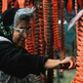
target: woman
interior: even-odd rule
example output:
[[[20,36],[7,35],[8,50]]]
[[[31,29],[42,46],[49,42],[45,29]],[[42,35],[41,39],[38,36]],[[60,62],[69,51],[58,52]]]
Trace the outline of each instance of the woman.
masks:
[[[24,43],[24,41],[29,33],[29,28],[30,30],[29,24],[30,20],[31,20],[34,13],[35,9],[34,7],[30,8],[25,8],[17,10],[15,14],[13,27],[12,34],[12,40],[10,40],[7,38],[3,36],[0,36],[0,70],[1,70],[6,73],[13,76],[20,78],[24,78],[26,76],[31,73],[34,74],[38,75],[44,71],[46,70],[44,69],[52,69],[56,67],[61,64],[68,63],[68,61],[71,65],[69,66],[71,67],[73,63],[72,62],[70,57],[68,57],[63,60],[48,59],[48,58],[41,56],[36,55],[34,56],[29,53],[22,47]],[[9,12],[11,13],[11,9]]]

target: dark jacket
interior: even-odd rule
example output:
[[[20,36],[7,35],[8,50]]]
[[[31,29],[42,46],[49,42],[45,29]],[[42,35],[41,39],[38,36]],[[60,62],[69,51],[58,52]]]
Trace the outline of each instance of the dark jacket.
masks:
[[[38,75],[42,72],[44,71],[44,64],[47,59],[41,56],[33,55],[29,54],[26,50],[20,47],[18,47],[13,43],[10,41],[1,40],[0,43],[0,70],[1,70],[10,75],[17,76],[15,77],[23,78],[27,75],[31,73]]]

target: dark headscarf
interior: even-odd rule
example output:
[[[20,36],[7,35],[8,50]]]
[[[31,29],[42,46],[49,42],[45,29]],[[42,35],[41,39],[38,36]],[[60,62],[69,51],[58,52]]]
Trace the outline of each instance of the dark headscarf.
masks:
[[[5,27],[8,26],[12,25],[13,23],[14,18],[15,14],[18,9],[19,8],[10,8],[3,13],[2,14],[3,24]]]
[[[11,28],[10,27],[13,23],[15,14],[18,9],[19,8],[10,8],[8,9],[4,12],[2,14],[2,20],[3,24],[2,25],[3,29],[1,29],[0,35],[3,36],[8,37],[6,38],[11,38]],[[5,31],[5,32],[4,33],[4,31]]]

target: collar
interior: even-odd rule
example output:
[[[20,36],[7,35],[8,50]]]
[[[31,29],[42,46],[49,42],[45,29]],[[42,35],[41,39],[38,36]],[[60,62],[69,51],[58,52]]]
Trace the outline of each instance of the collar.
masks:
[[[10,40],[2,36],[0,36],[0,41],[5,41],[12,42]]]

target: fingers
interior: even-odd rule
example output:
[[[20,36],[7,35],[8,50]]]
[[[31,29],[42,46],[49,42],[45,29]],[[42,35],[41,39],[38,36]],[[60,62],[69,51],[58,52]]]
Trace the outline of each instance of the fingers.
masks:
[[[71,69],[73,67],[74,63],[71,57],[66,57],[65,59],[61,61],[61,64],[64,64],[66,67],[69,63],[68,69]]]
[[[69,62],[70,64],[68,68],[71,69],[73,66],[73,61],[71,59]]]

